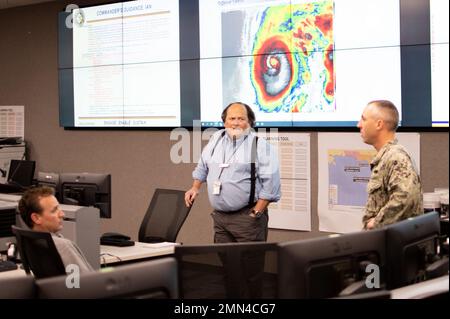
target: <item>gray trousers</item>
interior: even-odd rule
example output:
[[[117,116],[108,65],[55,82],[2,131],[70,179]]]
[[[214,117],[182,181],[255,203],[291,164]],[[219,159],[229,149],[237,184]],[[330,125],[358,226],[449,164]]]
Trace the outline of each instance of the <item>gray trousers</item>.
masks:
[[[231,214],[223,212],[215,211],[211,214],[214,222],[214,243],[221,243],[244,242],[266,241],[268,232],[268,211],[265,212],[258,218],[250,216],[251,208],[245,208]],[[240,255],[241,272],[233,275],[239,276],[240,288],[239,298],[262,298],[262,290],[265,257],[265,253],[260,251],[252,251],[248,250]],[[227,274],[227,256],[223,254],[218,254],[224,267],[224,274]],[[235,292],[227,292],[227,295],[231,295],[236,296]],[[225,275],[225,283],[227,279]]]
[[[215,211],[211,214],[214,222],[214,242],[218,243],[245,242],[266,241],[268,233],[268,214],[267,210],[258,218],[250,216],[251,208],[244,208],[231,214],[230,213]]]

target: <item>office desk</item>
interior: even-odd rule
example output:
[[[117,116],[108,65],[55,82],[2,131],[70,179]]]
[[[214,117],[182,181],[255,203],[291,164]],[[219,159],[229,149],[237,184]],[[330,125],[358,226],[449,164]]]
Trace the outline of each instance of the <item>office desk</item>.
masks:
[[[100,245],[100,264],[103,266],[140,260],[153,258],[156,257],[174,254],[175,245],[179,245],[176,243],[168,243],[168,242],[152,244],[148,243],[136,242],[134,246],[123,247]]]
[[[395,289],[391,291],[391,299],[421,299],[431,297],[435,295],[444,293],[449,291],[449,275],[439,277],[415,284]]]

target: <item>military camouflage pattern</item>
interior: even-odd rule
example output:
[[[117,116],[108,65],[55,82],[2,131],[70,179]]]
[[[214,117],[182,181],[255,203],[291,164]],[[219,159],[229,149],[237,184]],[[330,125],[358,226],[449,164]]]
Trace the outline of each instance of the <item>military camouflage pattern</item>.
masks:
[[[397,144],[397,140],[395,139],[382,147],[370,164],[372,173],[367,187],[368,199],[363,220],[364,229],[366,229],[367,223],[371,218],[375,217],[375,228],[394,223],[423,213],[422,190],[420,178],[414,165],[409,155],[403,146]]]

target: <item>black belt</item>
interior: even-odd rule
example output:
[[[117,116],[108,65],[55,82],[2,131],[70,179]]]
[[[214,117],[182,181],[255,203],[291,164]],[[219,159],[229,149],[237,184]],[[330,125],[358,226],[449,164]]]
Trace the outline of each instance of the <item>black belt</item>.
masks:
[[[226,211],[214,210],[220,213],[227,214],[235,214],[241,212],[242,210],[247,209],[253,208],[256,205],[256,201],[255,203],[249,204],[245,206],[240,209],[233,211]]]

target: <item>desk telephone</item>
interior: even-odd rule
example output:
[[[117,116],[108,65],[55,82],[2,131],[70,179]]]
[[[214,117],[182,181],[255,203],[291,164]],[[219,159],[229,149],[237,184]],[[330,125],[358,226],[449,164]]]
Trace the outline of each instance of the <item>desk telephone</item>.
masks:
[[[128,236],[118,233],[110,232],[106,232],[108,233],[105,233],[101,236],[100,241],[101,245],[119,246],[121,247],[128,246],[132,246],[135,244],[134,241],[131,241],[129,236]]]

